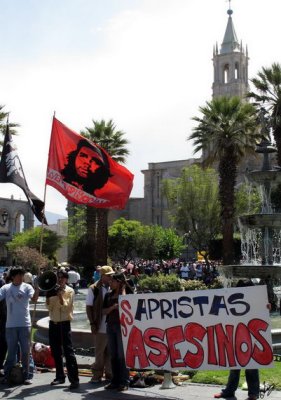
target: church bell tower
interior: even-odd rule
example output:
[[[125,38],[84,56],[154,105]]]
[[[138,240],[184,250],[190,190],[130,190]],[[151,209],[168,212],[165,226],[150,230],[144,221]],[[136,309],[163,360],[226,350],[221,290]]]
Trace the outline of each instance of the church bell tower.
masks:
[[[227,12],[228,16],[228,20],[226,29],[220,51],[218,51],[218,45],[214,45],[213,56],[214,80],[212,88],[213,92],[213,98],[220,96],[235,96],[244,97],[249,90],[248,83],[248,54],[247,47],[245,52],[241,42],[239,44],[234,27],[232,17],[233,12],[230,6]]]

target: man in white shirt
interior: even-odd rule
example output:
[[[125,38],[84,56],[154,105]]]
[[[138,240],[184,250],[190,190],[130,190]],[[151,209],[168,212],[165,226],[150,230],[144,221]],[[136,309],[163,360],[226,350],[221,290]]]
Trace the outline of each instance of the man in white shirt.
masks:
[[[4,367],[4,377],[1,383],[7,383],[10,371],[15,364],[16,366],[18,343],[20,343],[22,367],[23,365],[24,384],[28,385],[32,383],[33,373],[29,367],[30,361],[30,340],[31,322],[29,306],[29,300],[36,301],[39,294],[39,289],[34,290],[32,286],[24,282],[24,276],[25,270],[21,267],[13,267],[9,272],[11,283],[6,284],[0,288],[0,301],[5,299],[7,307],[6,336],[8,351],[6,361]]]
[[[188,280],[189,276],[189,268],[187,264],[185,263],[184,262],[180,268],[180,275],[181,279]]]
[[[31,273],[29,268],[27,268],[25,273],[24,276],[24,282],[32,285],[33,283],[33,277]]]
[[[68,279],[68,285],[72,286],[76,295],[78,293],[78,289],[79,285],[80,275],[77,271],[75,267],[71,267],[67,270],[69,278]]]

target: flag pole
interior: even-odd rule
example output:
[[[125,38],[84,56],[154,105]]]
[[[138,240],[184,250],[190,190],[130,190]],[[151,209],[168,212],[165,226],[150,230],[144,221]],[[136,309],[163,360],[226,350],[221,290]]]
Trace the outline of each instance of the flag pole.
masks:
[[[47,165],[45,177],[44,195],[43,202],[44,200],[44,208],[43,210],[45,216],[46,198],[46,194],[47,186],[46,181],[48,169],[48,162],[47,160]],[[42,219],[41,227],[40,244],[39,251],[42,256],[43,239],[44,227],[44,223]],[[54,120],[56,112],[56,111],[54,111],[53,118]],[[48,156],[48,161],[49,159],[50,145],[49,147]],[[51,137],[50,140],[51,142]],[[39,277],[39,272],[38,275]]]
[[[42,219],[41,226],[40,243],[39,252],[41,256],[42,254],[43,243],[44,225],[44,219]],[[48,164],[47,164],[45,181],[44,192],[44,199],[43,197],[44,205],[43,212],[45,216],[46,197],[46,191],[47,189],[46,180],[48,168]],[[35,297],[33,312],[32,317],[32,327],[35,322],[35,317],[37,305],[38,297],[37,295],[37,298]],[[38,267],[37,274],[37,281],[36,286],[35,290],[40,288],[37,285],[38,285],[38,281],[40,274],[40,267]],[[30,343],[32,347],[32,340],[31,342],[32,336],[32,330],[31,328]],[[53,119],[55,116],[55,110],[54,112]],[[48,160],[49,158],[49,151],[48,153]]]

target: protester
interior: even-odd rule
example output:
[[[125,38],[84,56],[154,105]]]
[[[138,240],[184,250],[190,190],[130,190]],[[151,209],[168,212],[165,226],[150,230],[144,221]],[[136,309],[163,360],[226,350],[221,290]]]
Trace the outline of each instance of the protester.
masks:
[[[259,369],[245,369],[245,374],[248,390],[248,396],[247,400],[255,400],[259,398],[260,383],[259,376]],[[235,370],[230,370],[226,387],[221,392],[214,395],[214,398],[225,398],[234,397],[239,384],[240,375],[241,369],[237,369]],[[244,280],[240,279],[236,286],[239,287],[244,287],[255,286],[251,280]],[[270,304],[268,304],[267,307],[270,308]]]
[[[6,332],[6,323],[7,315],[6,302],[7,301],[4,300],[0,301],[0,344],[1,342],[0,349],[0,377],[4,377],[4,373],[3,375],[1,371],[3,369],[7,351]],[[2,287],[5,283],[9,283],[7,278],[5,282],[4,276],[3,279],[1,277],[0,283],[0,287]]]
[[[189,274],[189,268],[187,264],[185,263],[181,263],[180,270],[180,275],[181,279],[188,280]]]
[[[75,389],[79,387],[78,367],[72,343],[71,332],[71,324],[70,322],[73,318],[73,307],[74,291],[71,287],[67,286],[68,274],[66,271],[61,269],[57,272],[58,286],[57,291],[49,296],[47,291],[46,304],[49,311],[50,320],[49,323],[49,342],[56,367],[56,377],[51,383],[52,386],[62,384],[65,382],[65,375],[63,365],[63,353],[65,357],[67,373],[70,384],[69,389]]]
[[[111,276],[110,285],[112,291],[105,295],[103,307],[103,312],[106,316],[108,342],[111,359],[112,375],[112,380],[104,389],[110,390],[117,389],[117,391],[124,391],[128,390],[129,378],[129,371],[126,366],[123,347],[121,329],[119,315],[118,297],[122,294],[126,294],[126,279],[123,273],[117,273]]]
[[[0,288],[0,301],[6,299],[7,309],[6,334],[6,338],[8,350],[6,361],[4,367],[4,377],[1,383],[7,383],[10,371],[16,364],[17,360],[18,344],[20,344],[21,355],[21,359],[23,370],[24,384],[28,385],[32,383],[33,373],[30,367],[30,345],[31,321],[29,307],[29,300],[36,301],[38,297],[39,293],[38,289],[34,290],[32,286],[23,282],[25,270],[21,267],[12,267],[9,272],[11,283],[6,284]]]
[[[26,268],[26,271],[24,275],[24,282],[29,284],[32,285],[33,285],[33,278],[32,273],[31,273],[29,268]]]
[[[94,335],[95,349],[95,361],[91,368],[93,373],[90,383],[100,383],[104,374],[105,374],[105,378],[111,380],[112,376],[110,356],[108,347],[108,343],[106,331],[106,317],[103,313],[103,302],[105,294],[109,292],[109,281],[114,272],[111,266],[102,266],[99,270],[101,276],[99,280],[89,287],[86,300],[86,311],[91,327],[91,331]]]
[[[259,371],[256,369],[245,369],[245,375],[248,388],[248,396],[247,400],[254,400],[258,399],[259,395]],[[240,374],[241,370],[231,370],[228,377],[228,381],[225,389],[224,389],[219,393],[214,395],[214,398],[227,398],[234,397],[239,384]]]
[[[101,268],[101,266],[97,266],[95,272],[94,270],[93,279],[94,283],[98,281],[99,280],[101,276],[100,272]]]
[[[78,272],[75,267],[71,266],[67,269],[68,275],[68,284],[70,287],[71,285],[74,290],[75,294],[79,293],[78,292],[80,278],[80,274]]]

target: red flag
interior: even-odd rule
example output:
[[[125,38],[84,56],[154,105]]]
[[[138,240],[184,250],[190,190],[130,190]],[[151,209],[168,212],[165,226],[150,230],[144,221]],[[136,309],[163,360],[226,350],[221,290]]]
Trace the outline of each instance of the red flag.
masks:
[[[54,117],[53,122],[50,144],[46,183],[52,186],[62,193],[66,198],[75,203],[82,204],[99,208],[106,208],[123,209],[125,206],[133,186],[133,174],[123,166],[119,164],[110,157],[104,149],[71,130]]]

